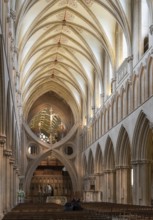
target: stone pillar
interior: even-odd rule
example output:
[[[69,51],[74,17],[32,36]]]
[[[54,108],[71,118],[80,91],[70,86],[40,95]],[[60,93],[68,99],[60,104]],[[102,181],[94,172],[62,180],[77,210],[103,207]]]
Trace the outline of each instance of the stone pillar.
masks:
[[[104,190],[105,188],[104,195],[104,201],[107,202],[116,202],[116,191],[115,193],[116,185],[115,178],[115,174],[114,170],[105,170],[104,175],[105,183]]]
[[[133,162],[133,175],[134,179],[133,188],[133,204],[140,205],[151,205],[151,162],[149,161],[143,160],[145,161],[137,161]]]
[[[8,210],[9,212],[11,208],[10,203],[10,183],[11,185],[10,180],[10,168],[9,157],[12,156],[12,151],[10,150],[4,150],[3,153],[5,157],[4,160],[4,164],[5,174],[4,172],[5,177],[4,192],[4,208],[5,212],[4,214],[8,212]]]
[[[99,188],[101,192],[101,201],[103,201],[104,197],[104,193],[105,189],[104,186],[105,188],[104,181],[104,173],[100,174],[100,188]]]
[[[147,161],[143,161],[143,163],[141,165],[141,170],[140,179],[141,177],[140,181],[142,190],[142,205],[151,205],[151,162]]]
[[[131,169],[130,167],[126,167],[120,166],[116,168],[116,202],[119,203],[125,204],[130,203],[131,203],[131,176],[130,178],[131,174]]]
[[[120,189],[121,185],[121,170],[118,166],[116,169],[116,201],[117,203],[121,203],[120,199],[121,195],[119,194],[121,194],[120,190],[121,191]]]
[[[96,173],[95,176],[95,190],[98,191],[99,191],[100,185],[100,177],[99,173]]]
[[[96,173],[95,176],[95,190],[97,193],[96,197],[96,201],[100,201],[100,178],[99,173]]]
[[[4,195],[5,197],[3,188],[4,186],[4,173],[5,171],[3,165],[3,151],[4,145],[6,142],[6,136],[2,135],[0,135],[0,220],[2,219],[4,214],[3,212],[4,206],[2,205],[4,205],[3,201]]]
[[[13,173],[14,158],[12,157],[10,157],[10,162],[9,160],[10,164],[10,181],[11,179],[10,184],[10,207],[13,208],[14,206],[13,197],[14,191],[13,193],[14,188]]]
[[[17,205],[17,191],[16,189],[17,185],[17,180],[16,182],[17,177],[16,172],[17,167],[14,163],[13,168],[13,206]]]

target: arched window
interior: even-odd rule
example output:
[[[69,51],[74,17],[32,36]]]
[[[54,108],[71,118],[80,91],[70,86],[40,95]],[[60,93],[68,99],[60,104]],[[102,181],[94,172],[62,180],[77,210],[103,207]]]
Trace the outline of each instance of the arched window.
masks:
[[[144,53],[148,50],[149,46],[149,40],[148,36],[149,26],[149,11],[148,7],[147,2],[146,0],[141,0],[141,38],[143,43],[142,44],[142,53]]]
[[[126,39],[124,34],[123,31],[119,25],[117,25],[116,28],[116,56],[117,54],[116,58],[117,68],[121,67],[120,66],[128,55],[128,52]]]
[[[112,79],[113,75],[112,72],[113,72],[111,63],[108,57],[105,57],[105,64],[104,69],[105,75],[104,80],[105,78],[104,85],[105,90],[106,98],[110,96],[112,93],[112,89],[113,91],[112,86]]]

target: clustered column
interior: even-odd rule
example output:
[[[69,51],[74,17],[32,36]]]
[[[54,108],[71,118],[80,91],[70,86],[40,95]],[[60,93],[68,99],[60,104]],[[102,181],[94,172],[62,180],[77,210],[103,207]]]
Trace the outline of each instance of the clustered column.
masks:
[[[131,178],[131,167],[127,166],[118,166],[116,169],[116,198],[117,196],[116,201],[118,203],[123,203],[121,204],[131,203],[131,180],[130,182]]]
[[[15,161],[13,157],[10,157],[9,164],[10,162],[10,180],[11,178],[10,190],[11,194],[10,192],[10,207],[12,208],[14,204],[14,175],[12,174],[14,174],[13,170],[13,166]]]
[[[4,159],[3,168],[4,166],[3,170],[5,170],[4,174],[3,174],[5,179],[4,190],[4,199],[3,197],[4,205],[4,214],[8,212],[12,208],[10,204],[10,193],[11,195],[10,187],[11,183],[10,174],[10,166],[9,159],[11,155],[12,157],[12,151],[7,149],[4,149],[3,152],[4,157],[3,161]]]
[[[146,160],[140,161],[134,161],[132,165],[133,167],[133,174],[134,178],[133,187],[133,204],[140,205],[150,205],[151,197],[151,161]]]
[[[105,188],[104,195],[104,201],[109,202],[115,202],[115,171],[113,170],[105,170],[104,173],[105,186],[103,187]]]
[[[5,195],[4,194],[4,189],[3,191],[4,185],[4,175],[5,171],[3,165],[3,157],[4,159],[3,154],[3,152],[4,146],[6,142],[6,136],[2,135],[0,137],[0,219],[2,219],[4,214],[4,206],[3,199]]]

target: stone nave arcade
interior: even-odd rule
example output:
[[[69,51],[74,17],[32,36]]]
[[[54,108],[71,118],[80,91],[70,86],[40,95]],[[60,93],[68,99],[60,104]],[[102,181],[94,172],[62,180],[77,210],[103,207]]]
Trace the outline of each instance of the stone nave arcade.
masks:
[[[153,60],[153,0],[147,0],[32,0],[1,0],[0,6],[0,147],[0,218],[18,203],[17,194],[19,188],[23,188],[28,199],[32,197],[32,193],[36,196],[39,185],[50,183],[57,195],[78,196],[85,201],[106,201],[118,203],[126,203],[144,205],[150,205],[153,199]]]

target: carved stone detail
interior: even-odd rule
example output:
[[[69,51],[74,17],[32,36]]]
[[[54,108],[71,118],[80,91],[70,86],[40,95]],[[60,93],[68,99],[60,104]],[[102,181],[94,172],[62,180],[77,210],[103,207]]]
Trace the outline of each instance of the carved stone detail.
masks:
[[[116,170],[125,169],[131,169],[131,166],[127,166],[123,165],[123,166],[118,165],[117,167],[116,165]]]
[[[150,122],[149,125],[150,128],[153,129],[153,122]]]
[[[90,7],[91,7],[94,1],[92,0],[83,0],[85,4],[89,6]]]
[[[144,159],[142,160],[133,160],[131,164],[134,165],[147,164],[151,164],[152,162],[152,160],[148,160]]]
[[[133,61],[133,55],[130,55],[132,56],[127,57],[127,62]]]
[[[9,160],[10,164],[14,165],[13,164],[15,163],[15,159],[12,157],[10,157],[10,162]]]
[[[19,177],[20,175],[20,171],[17,167],[16,169],[16,173]]]
[[[14,53],[18,54],[18,49],[15,45],[14,48]]]
[[[0,135],[0,145],[3,146],[6,142],[6,136],[2,135]]]
[[[12,9],[10,9],[10,15],[14,22],[16,19],[16,12]]]
[[[8,150],[6,148],[3,152],[4,156],[8,157],[12,156],[12,150]]]
[[[9,22],[10,24],[11,18],[9,15],[6,20],[8,24]]]
[[[149,28],[150,30],[150,34],[153,35],[153,23]]]
[[[13,169],[16,170],[17,168],[16,164],[13,164]]]

